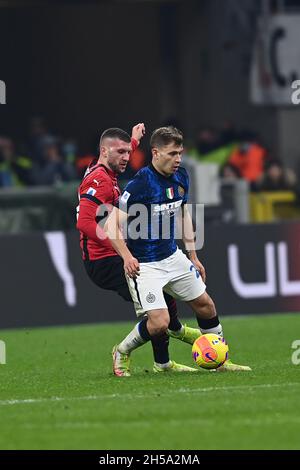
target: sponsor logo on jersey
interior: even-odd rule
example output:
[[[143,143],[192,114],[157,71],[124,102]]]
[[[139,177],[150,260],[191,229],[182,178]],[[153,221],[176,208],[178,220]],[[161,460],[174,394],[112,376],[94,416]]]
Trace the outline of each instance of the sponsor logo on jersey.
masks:
[[[168,198],[169,199],[173,199],[174,197],[174,190],[172,186],[171,188],[167,188],[166,190],[166,194]]]
[[[129,192],[125,191],[122,196],[120,200],[122,203],[126,203],[128,200],[131,194]]]
[[[150,291],[146,297],[146,301],[149,303],[154,303],[156,299],[155,295],[152,293]]]
[[[96,189],[95,189],[91,187],[90,187],[87,192],[88,195],[94,196],[96,193]]]
[[[170,203],[166,203],[159,205],[155,205],[153,209],[155,214],[167,212],[172,212],[178,209],[182,204],[182,200],[181,200]]]

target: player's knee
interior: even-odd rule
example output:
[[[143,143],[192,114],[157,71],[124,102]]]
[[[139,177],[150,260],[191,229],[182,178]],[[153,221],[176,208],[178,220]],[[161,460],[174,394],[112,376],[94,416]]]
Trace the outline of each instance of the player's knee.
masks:
[[[165,329],[162,327],[157,327],[153,329],[153,330],[152,336],[158,336],[163,334],[166,333],[166,329]]]
[[[170,320],[169,318],[165,318],[161,320],[160,327],[160,333],[165,333],[167,331],[169,324]]]
[[[149,315],[147,324],[149,333],[151,329],[151,335],[158,335],[162,334],[166,332],[168,328],[170,319],[168,314],[163,314],[159,315]]]
[[[152,335],[158,335],[162,334],[166,332],[168,327],[168,322],[162,320],[153,324],[152,322],[152,326],[151,330]]]

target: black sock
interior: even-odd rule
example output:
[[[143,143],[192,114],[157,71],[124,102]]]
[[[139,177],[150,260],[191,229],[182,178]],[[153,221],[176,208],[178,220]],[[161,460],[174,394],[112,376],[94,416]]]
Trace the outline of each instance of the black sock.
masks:
[[[164,364],[168,363],[170,359],[169,356],[168,345],[169,347],[169,336],[165,333],[159,335],[151,337],[151,340],[155,362],[159,364]]]
[[[155,362],[160,364],[164,364],[169,362],[169,353],[168,349],[169,343],[169,336],[165,333],[158,335],[154,336],[150,336],[149,332],[147,328],[147,322],[148,318],[144,317],[139,324],[139,331],[140,335],[144,341],[151,341],[153,352]]]
[[[200,328],[206,330],[217,327],[220,324],[219,319],[217,315],[216,316],[210,319],[201,319],[197,318],[197,321]]]
[[[178,317],[177,312],[177,308],[176,301],[168,294],[164,293],[164,297],[167,304],[170,318],[169,329],[173,331],[179,331],[182,327],[183,326]]]

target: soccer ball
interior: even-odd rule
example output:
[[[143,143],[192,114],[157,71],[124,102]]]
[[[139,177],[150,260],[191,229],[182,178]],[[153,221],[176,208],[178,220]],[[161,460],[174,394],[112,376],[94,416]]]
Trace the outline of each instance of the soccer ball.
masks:
[[[202,368],[209,369],[215,369],[219,367],[227,360],[229,348],[224,338],[220,336],[213,334],[205,334],[196,339],[192,347],[192,354],[193,358],[197,365]]]

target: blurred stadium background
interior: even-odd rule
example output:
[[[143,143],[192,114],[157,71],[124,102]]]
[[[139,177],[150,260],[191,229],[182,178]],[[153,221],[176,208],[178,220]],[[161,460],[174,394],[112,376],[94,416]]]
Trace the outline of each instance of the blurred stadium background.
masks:
[[[86,277],[81,262],[75,225],[76,189],[87,165],[97,153],[97,142],[103,129],[116,125],[129,131],[136,122],[145,121],[147,134],[122,180],[122,185],[142,166],[149,161],[148,140],[152,129],[166,123],[175,124],[184,131],[186,146],[183,164],[191,175],[191,201],[205,204],[205,243],[200,255],[208,271],[208,286],[221,314],[265,313],[300,310],[300,279],[299,248],[300,221],[299,136],[300,107],[292,101],[292,83],[300,77],[299,46],[300,2],[295,0],[272,0],[97,1],[25,2],[12,0],[0,2],[0,78],[6,85],[6,104],[0,106],[0,207],[1,305],[0,328],[133,319],[131,308],[110,293],[98,291]],[[182,306],[182,315],[189,314]]]
[[[300,76],[300,0],[228,0],[44,1],[0,0],[0,382],[0,449],[299,449],[299,368],[300,286],[300,132],[299,82]],[[206,267],[209,292],[215,300],[234,362],[252,366],[252,373],[240,374],[197,373],[172,376],[150,373],[153,360],[149,344],[134,353],[132,378],[122,382],[111,373],[111,348],[134,324],[133,308],[115,294],[98,290],[87,277],[82,264],[76,223],[77,187],[88,163],[96,156],[100,133],[107,127],[118,126],[129,131],[136,122],[146,123],[147,133],[121,181],[122,187],[142,165],[149,163],[149,137],[154,128],[171,123],[185,131],[184,165],[191,177],[191,201],[205,204],[205,243],[198,255]],[[192,365],[191,348],[172,339],[170,346],[172,359]],[[191,312],[180,303],[180,316],[191,317]]]

